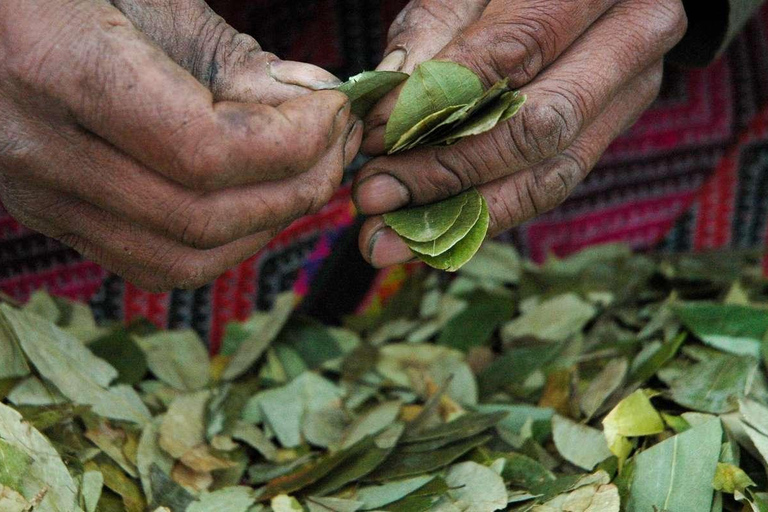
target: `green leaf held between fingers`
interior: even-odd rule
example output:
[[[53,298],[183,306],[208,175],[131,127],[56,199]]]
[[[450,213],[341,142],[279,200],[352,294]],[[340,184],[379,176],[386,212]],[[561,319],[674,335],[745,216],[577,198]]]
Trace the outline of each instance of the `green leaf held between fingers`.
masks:
[[[410,76],[405,73],[386,71],[367,71],[352,77],[346,82],[337,87],[337,90],[344,93],[350,98],[351,106],[351,112],[356,116],[362,119],[366,116],[372,107],[380,100]]]
[[[450,62],[428,61],[421,64],[405,82],[386,127],[385,142],[387,149],[392,148],[405,132],[431,114],[449,107],[469,104],[484,93],[481,81],[475,73],[461,65]]]
[[[469,232],[477,223],[483,210],[483,198],[477,190],[473,188],[465,193],[467,198],[466,202],[463,206],[458,217],[450,228],[444,233],[433,240],[425,242],[418,242],[411,240],[406,237],[404,240],[409,247],[415,252],[422,255],[435,257],[446,252],[466,237]]]
[[[488,230],[490,219],[487,203],[483,197],[480,216],[476,223],[465,237],[444,253],[434,257],[425,255],[419,253],[415,253],[418,258],[432,267],[450,272],[454,272],[458,270],[473,257],[483,243]]]
[[[384,222],[400,236],[408,241],[421,242],[431,242],[447,232],[457,221],[472,192],[468,191],[464,193],[449,199],[428,205],[405,209],[390,213],[384,214]]]

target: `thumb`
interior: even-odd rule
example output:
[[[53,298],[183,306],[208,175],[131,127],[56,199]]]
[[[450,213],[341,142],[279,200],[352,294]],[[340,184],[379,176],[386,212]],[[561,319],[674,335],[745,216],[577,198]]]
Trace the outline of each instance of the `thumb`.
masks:
[[[341,83],[337,78],[319,67],[303,63],[279,60],[274,54],[262,51],[257,41],[250,36],[239,32],[229,25],[202,0],[167,0],[161,3],[154,0],[111,0],[113,4],[145,35],[212,92],[216,101],[230,101],[264,103],[275,105],[312,91],[330,89]]]
[[[458,34],[481,16],[489,0],[467,0],[459,2],[448,0],[412,0],[399,14],[392,24],[388,34],[388,44],[384,53],[385,57],[376,70],[401,71],[410,74],[420,63],[432,58]]]

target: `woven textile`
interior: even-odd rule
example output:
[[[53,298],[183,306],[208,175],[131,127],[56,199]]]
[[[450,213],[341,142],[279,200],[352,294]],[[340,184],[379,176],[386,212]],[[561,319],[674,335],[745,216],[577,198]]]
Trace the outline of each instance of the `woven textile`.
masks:
[[[724,247],[764,247],[768,238],[768,8],[763,8],[720,60],[704,70],[668,69],[662,94],[656,103],[629,132],[615,142],[599,165],[565,203],[558,208],[502,236],[537,261],[549,254],[565,255],[586,246],[609,241],[626,241],[639,249],[659,248],[670,251],[699,250]],[[24,301],[34,289],[45,288],[52,293],[90,302],[101,319],[133,319],[140,315],[166,327],[192,326],[211,342],[211,350],[217,351],[226,322],[246,317],[252,309],[267,307],[276,293],[292,287],[306,294],[324,259],[331,253],[342,232],[354,222],[354,212],[346,185],[319,214],[296,222],[258,254],[200,290],[153,294],[145,293],[56,242],[20,226],[0,208],[0,290]],[[401,1],[347,0],[253,0],[211,2],[214,7],[239,29],[253,33],[263,46],[285,58],[313,62],[344,76],[375,66],[385,41],[386,27],[405,2]],[[395,289],[405,270],[397,269],[379,273],[368,303]]]

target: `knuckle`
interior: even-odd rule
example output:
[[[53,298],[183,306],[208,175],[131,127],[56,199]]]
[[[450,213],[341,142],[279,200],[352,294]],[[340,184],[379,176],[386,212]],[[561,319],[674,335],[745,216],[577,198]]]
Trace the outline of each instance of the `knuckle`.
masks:
[[[302,216],[312,215],[319,212],[328,202],[334,194],[334,190],[330,183],[326,184],[320,184],[314,183],[302,186],[296,191],[297,196],[295,202],[298,207],[295,211],[288,215],[289,221]]]
[[[201,143],[193,150],[179,150],[176,158],[178,163],[180,174],[179,180],[185,185],[195,190],[202,191],[213,191],[224,185],[224,171],[227,167],[227,154],[224,148],[218,144],[210,143]]]
[[[416,0],[409,3],[398,15],[390,27],[388,37],[390,41],[407,36],[413,33],[422,31],[426,28],[435,27],[441,29],[447,28],[452,31],[453,27],[460,26],[463,22],[460,12],[461,7],[452,2],[445,0]]]
[[[576,103],[562,95],[556,95],[552,101],[544,103],[540,102],[532,103],[521,110],[516,119],[506,123],[510,130],[510,137],[520,155],[526,163],[531,165],[558,154],[572,141],[578,130],[574,112]]]
[[[208,265],[199,259],[193,256],[180,257],[170,264],[169,264],[165,274],[167,278],[163,284],[166,288],[176,288],[189,290],[198,288],[212,281],[217,276],[208,270]]]
[[[660,30],[663,35],[674,44],[680,41],[686,33],[688,26],[688,20],[685,8],[681,0],[673,0],[669,2],[658,2],[658,7],[660,15]]]
[[[228,86],[227,77],[232,75],[227,71],[236,67],[256,64],[249,60],[255,55],[259,55],[265,62],[276,59],[274,55],[267,53],[262,53],[261,47],[253,37],[239,32],[229,25],[217,16],[218,24],[213,32],[219,34],[215,37],[210,37],[212,50],[205,53],[211,56],[204,60],[199,67],[198,73],[202,82],[210,88],[215,94],[226,90]]]
[[[537,182],[537,193],[534,197],[538,198],[537,207],[540,213],[547,211],[561,204],[568,198],[575,188],[584,178],[591,167],[575,153],[567,152],[554,159],[550,167]]]
[[[497,52],[498,42],[495,29],[486,30],[484,26],[473,26],[466,31],[457,35],[453,42],[453,51],[457,53],[455,58],[476,72],[486,84],[492,84],[504,78],[509,70],[504,64],[509,55],[506,51],[502,53]],[[504,61],[500,60],[496,55],[504,55]]]
[[[465,153],[459,149],[455,151],[441,151],[437,148],[433,154],[438,172],[436,176],[426,176],[427,173],[422,173],[425,175],[419,188],[430,187],[433,194],[437,197],[449,197],[457,194],[473,185],[467,171],[473,168]]]
[[[513,23],[504,20],[496,22],[492,19],[480,25],[473,35],[477,38],[486,55],[486,59],[497,69],[500,76],[506,76],[510,78],[514,87],[519,87],[532,81],[542,69],[545,62],[554,54],[557,43],[558,31],[554,23],[546,13],[537,12],[528,17],[521,17]]]
[[[186,246],[198,249],[211,249],[225,244],[233,239],[234,225],[234,219],[223,218],[212,209],[207,207],[199,200],[183,201],[176,207],[168,211],[166,215],[165,226],[166,235]]]

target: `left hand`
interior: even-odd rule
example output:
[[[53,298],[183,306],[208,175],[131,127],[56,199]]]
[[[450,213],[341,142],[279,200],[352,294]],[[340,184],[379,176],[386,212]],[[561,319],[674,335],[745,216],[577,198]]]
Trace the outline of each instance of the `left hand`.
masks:
[[[413,254],[390,228],[386,228],[380,215],[410,205],[426,204],[450,197],[475,185],[488,201],[491,219],[489,235],[495,235],[560,204],[589,172],[612,141],[638,118],[656,97],[660,88],[664,55],[683,37],[688,23],[681,0],[412,0],[392,25],[387,52],[379,68],[411,72],[421,62],[431,59],[457,61],[476,72],[487,87],[507,76],[512,87],[528,95],[528,101],[517,116],[482,135],[470,137],[450,147],[428,147],[374,159],[356,176],[354,198],[361,213],[374,216],[365,223],[360,238],[361,252],[374,266],[381,267],[408,261]],[[385,124],[397,98],[397,90],[381,101],[366,120],[367,135],[362,148],[368,154],[383,154]]]

